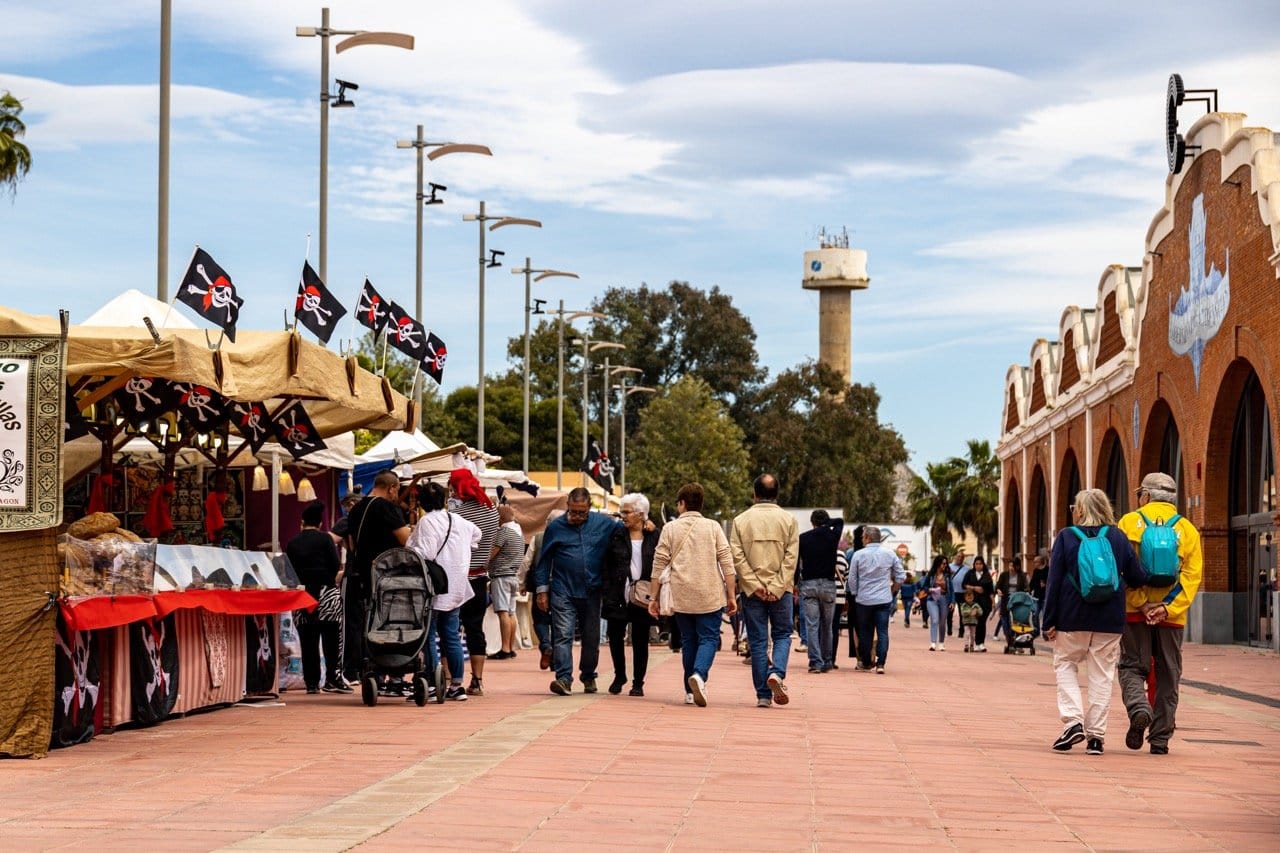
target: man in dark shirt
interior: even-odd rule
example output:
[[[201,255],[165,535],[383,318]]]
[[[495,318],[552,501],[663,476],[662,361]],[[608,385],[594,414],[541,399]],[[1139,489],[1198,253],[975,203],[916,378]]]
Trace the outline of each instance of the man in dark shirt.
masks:
[[[348,540],[347,607],[357,609],[361,636],[349,639],[344,645],[344,674],[347,681],[358,682],[363,652],[364,612],[368,605],[371,592],[370,576],[372,562],[387,549],[404,546],[412,530],[396,500],[400,485],[398,476],[393,471],[384,471],[377,475],[369,495],[351,509],[347,519]]]
[[[1045,548],[1033,558],[1033,568],[1030,579],[1030,590],[1037,603],[1036,611],[1033,616],[1034,637],[1039,637],[1041,633],[1041,613],[1044,607],[1048,576],[1048,560]]]
[[[812,529],[801,534],[798,539],[799,556],[798,573],[798,588],[805,620],[808,641],[809,673],[827,672],[835,667],[833,622],[836,596],[836,563],[844,523],[842,519],[831,519],[825,510],[819,509],[811,512]]]

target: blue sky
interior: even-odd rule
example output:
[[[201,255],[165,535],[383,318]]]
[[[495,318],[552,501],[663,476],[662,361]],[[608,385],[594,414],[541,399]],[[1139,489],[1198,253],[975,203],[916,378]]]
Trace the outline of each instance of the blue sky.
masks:
[[[508,228],[488,236],[509,262],[576,271],[582,280],[549,279],[533,295],[579,309],[608,286],[664,285],[673,278],[726,291],[755,325],[761,359],[773,374],[817,355],[817,296],[800,288],[802,257],[821,228],[850,230],[853,245],[869,252],[870,289],[854,295],[854,380],[877,385],[883,418],[904,433],[915,466],[962,452],[966,438],[998,438],[1004,374],[1011,362],[1025,363],[1036,337],[1053,337],[1066,304],[1092,305],[1107,264],[1140,264],[1145,230],[1164,198],[1163,95],[1168,74],[1179,71],[1191,88],[1219,88],[1221,109],[1248,113],[1250,124],[1280,128],[1280,14],[1267,2],[1061,5],[1015,2],[767,2],[763,0],[590,4],[549,0],[486,0],[463,4],[332,1],[332,27],[412,32],[416,51],[364,46],[332,57],[331,73],[358,83],[357,108],[331,113],[328,284],[349,306],[366,274],[383,294],[411,307],[414,297],[414,155],[394,145],[424,123],[429,140],[487,143],[495,157],[449,156],[428,164],[428,179],[450,186],[446,204],[426,210],[424,322],[451,346],[444,390],[476,382],[476,225],[460,219],[485,199],[489,212],[542,219],[543,230]],[[0,0],[6,31],[0,85],[23,100],[34,167],[13,201],[0,201],[0,301],[22,310],[84,318],[126,287],[155,292],[158,0],[45,4]],[[290,0],[178,0],[174,5],[170,291],[198,242],[230,272],[246,300],[241,327],[280,328],[317,215],[319,41],[294,37],[294,27],[320,23],[320,4]],[[522,333],[522,280],[503,268],[489,273],[486,302],[486,369],[504,369],[506,339]]]

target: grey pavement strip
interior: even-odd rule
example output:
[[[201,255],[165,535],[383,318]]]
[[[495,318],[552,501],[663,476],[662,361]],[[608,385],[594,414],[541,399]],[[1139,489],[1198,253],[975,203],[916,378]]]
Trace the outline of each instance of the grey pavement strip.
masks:
[[[223,848],[230,850],[276,850],[345,851],[371,839],[496,766],[581,709],[600,699],[603,694],[574,694],[568,697],[550,697],[516,714],[504,718],[408,768],[301,817]]]
[[[1280,708],[1280,699],[1244,691],[1218,684],[1199,681],[1183,678],[1180,683],[1186,686],[1194,687],[1210,693],[1215,693],[1267,706],[1273,708]]]

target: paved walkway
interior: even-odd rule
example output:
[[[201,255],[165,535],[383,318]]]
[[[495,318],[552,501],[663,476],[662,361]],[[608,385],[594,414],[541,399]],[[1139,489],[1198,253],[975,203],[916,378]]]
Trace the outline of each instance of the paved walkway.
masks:
[[[141,730],[122,731],[36,761],[0,762],[0,849],[25,851],[85,846],[96,850],[280,850],[407,849],[556,850],[603,846],[651,850],[842,850],[927,844],[953,849],[1280,850],[1280,657],[1244,648],[1187,646],[1184,688],[1177,735],[1163,758],[1123,748],[1124,711],[1115,695],[1106,755],[1056,754],[1047,747],[1059,731],[1050,656],[962,655],[958,641],[943,654],[928,652],[925,631],[897,625],[887,675],[856,673],[847,664],[827,675],[808,675],[803,654],[793,654],[790,706],[756,709],[747,668],[727,650],[716,659],[706,709],[683,706],[678,656],[654,646],[646,698],[549,694],[534,652],[488,666],[486,697],[422,709],[396,700],[365,709],[356,697],[285,695],[283,702],[229,708]]]

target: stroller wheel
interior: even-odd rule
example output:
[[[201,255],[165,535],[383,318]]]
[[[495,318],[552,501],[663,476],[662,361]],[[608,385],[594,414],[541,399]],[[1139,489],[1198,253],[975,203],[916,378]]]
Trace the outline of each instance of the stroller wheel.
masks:
[[[413,695],[414,701],[417,706],[422,707],[427,704],[428,696],[428,685],[426,680],[423,676],[419,675],[413,679]]]
[[[361,696],[364,704],[371,707],[377,705],[378,695],[378,687],[374,677],[367,676],[361,680]]]
[[[437,704],[442,704],[445,700],[445,681],[444,668],[442,664],[437,664],[434,671],[434,685],[436,689],[436,693],[435,697]]]

